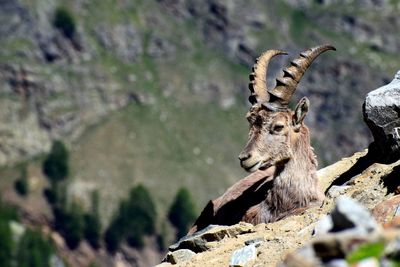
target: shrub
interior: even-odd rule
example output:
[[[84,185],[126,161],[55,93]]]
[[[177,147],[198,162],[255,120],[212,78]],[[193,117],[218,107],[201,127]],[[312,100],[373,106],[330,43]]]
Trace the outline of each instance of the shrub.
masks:
[[[0,241],[1,239],[0,246],[0,266],[5,267],[10,267],[12,266],[12,262],[13,244],[12,233],[9,225],[9,221],[0,218]]]
[[[17,253],[16,262],[17,262],[16,266],[23,267],[50,267],[50,258],[54,251],[50,241],[42,237],[40,233],[38,232],[27,229],[25,233],[19,242]]]
[[[84,217],[82,209],[80,205],[74,202],[71,205],[69,209],[66,209],[65,206],[59,206],[53,207],[53,211],[55,224],[55,229],[61,233],[65,239],[67,244],[70,249],[74,249],[78,246],[84,235]]]
[[[27,170],[27,166],[25,164],[21,167],[20,176],[16,181],[14,185],[15,187],[16,192],[22,196],[26,196],[27,195],[29,190]]]
[[[112,253],[115,253],[119,248],[121,242],[123,238],[123,231],[124,230],[119,227],[119,223],[115,217],[114,219],[106,231],[104,235],[104,240],[106,244],[107,250]]]
[[[84,234],[85,238],[93,248],[97,249],[100,245],[101,229],[101,223],[98,215],[96,214],[86,214],[84,217]]]
[[[50,188],[46,188],[48,189],[45,189],[43,193],[47,201],[50,205],[54,205],[56,203],[57,199],[56,191]]]
[[[11,220],[17,220],[17,216],[16,209],[12,207],[2,203],[0,199],[0,266],[5,267],[9,267],[13,266],[12,263],[14,244],[11,229],[9,224]]]
[[[161,225],[161,227],[160,231],[157,235],[156,239],[157,245],[158,250],[161,252],[165,251],[167,248],[167,242],[169,235],[167,227],[167,222],[165,221],[163,221]]]
[[[72,39],[74,36],[76,29],[76,25],[75,20],[71,13],[67,8],[63,7],[58,7],[55,11],[53,23],[53,25],[63,33],[67,38]]]
[[[17,193],[22,196],[26,196],[28,193],[28,183],[26,179],[19,179],[17,180],[16,180],[14,185]]]
[[[42,169],[45,175],[49,178],[52,183],[56,183],[64,179],[68,176],[69,172],[69,166],[68,164],[69,154],[64,144],[60,141],[54,141],[51,150],[49,154],[43,163]]]
[[[92,211],[84,216],[85,229],[84,230],[84,235],[86,239],[92,247],[96,249],[99,248],[100,244],[101,230],[101,221],[100,221],[98,208],[99,198],[98,191],[94,191],[92,194]]]
[[[185,235],[188,231],[190,226],[196,218],[195,206],[189,191],[185,188],[180,188],[176,195],[176,196],[169,210],[168,217],[170,221],[175,227],[177,230],[177,239]]]
[[[66,242],[69,247],[69,248],[74,249],[78,246],[83,237],[84,229],[84,220],[82,208],[76,203],[72,203],[70,210],[65,214],[65,219],[63,225],[63,234],[65,238]]]
[[[18,216],[16,211],[17,211],[15,207],[8,205],[2,202],[0,198],[0,220],[7,221],[13,220],[16,221],[18,220]]]

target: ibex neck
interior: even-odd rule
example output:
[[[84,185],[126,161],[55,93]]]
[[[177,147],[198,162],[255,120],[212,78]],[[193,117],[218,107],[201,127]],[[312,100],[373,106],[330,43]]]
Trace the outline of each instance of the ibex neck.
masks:
[[[299,208],[303,208],[319,202],[323,200],[323,194],[318,185],[318,181],[316,173],[316,162],[310,147],[305,148],[307,149],[298,149],[293,152],[293,157],[284,165],[277,168],[273,181],[273,185],[266,199],[264,208],[266,209],[264,221],[269,222],[279,219],[282,214],[288,214],[292,211]]]

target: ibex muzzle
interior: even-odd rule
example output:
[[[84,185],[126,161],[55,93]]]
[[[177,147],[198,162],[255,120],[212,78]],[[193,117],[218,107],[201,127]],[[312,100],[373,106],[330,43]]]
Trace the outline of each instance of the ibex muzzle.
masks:
[[[302,98],[297,105],[294,111],[290,110],[288,107],[290,100],[296,89],[297,85],[305,72],[316,57],[328,50],[336,50],[332,45],[322,45],[310,49],[301,53],[299,58],[292,61],[290,66],[283,70],[283,77],[277,79],[276,87],[272,90],[268,90],[266,82],[266,78],[269,61],[276,55],[282,55],[288,53],[278,50],[269,50],[264,53],[257,59],[250,77],[250,81],[249,88],[251,92],[249,99],[252,105],[247,115],[247,119],[250,125],[249,139],[244,149],[239,155],[239,159],[242,167],[248,171],[253,172],[259,169],[264,169],[274,165],[282,165],[293,157],[293,149],[298,140],[301,135],[301,131],[309,131],[303,126],[303,122],[308,110],[309,102],[306,97]]]

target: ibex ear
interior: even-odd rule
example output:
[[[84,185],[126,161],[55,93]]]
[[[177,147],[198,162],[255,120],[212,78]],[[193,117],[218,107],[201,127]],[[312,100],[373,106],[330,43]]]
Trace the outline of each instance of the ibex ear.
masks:
[[[309,107],[309,102],[308,98],[304,97],[299,101],[299,102],[296,107],[294,113],[292,120],[292,121],[294,128],[295,131],[299,131],[303,121],[308,111]]]

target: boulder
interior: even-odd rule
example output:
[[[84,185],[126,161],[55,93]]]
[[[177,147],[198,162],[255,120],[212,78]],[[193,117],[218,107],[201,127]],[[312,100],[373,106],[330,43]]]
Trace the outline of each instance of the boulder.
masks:
[[[398,71],[392,82],[373,91],[367,94],[363,107],[364,120],[368,126],[374,138],[374,142],[370,148],[371,152],[376,153],[377,158],[384,161],[391,161],[399,158],[400,154],[400,75],[400,71]]]
[[[196,253],[188,249],[182,249],[178,250],[171,252],[168,253],[165,258],[164,261],[169,263],[176,264],[184,262],[190,260]]]
[[[227,226],[211,225],[202,230],[197,232],[191,236],[186,236],[180,239],[177,243],[170,246],[169,249],[171,251],[175,251],[181,249],[188,249],[193,251],[197,253],[208,250],[212,247],[212,242],[221,240],[226,237],[235,237],[242,234],[254,232],[254,226],[248,223],[241,222],[241,223],[231,226]]]
[[[370,212],[363,206],[361,204],[350,197],[345,195],[337,198],[335,207],[330,214],[324,217],[320,220],[317,223],[314,230],[314,235],[319,235],[338,232],[344,231],[354,233],[360,235],[367,235],[378,230],[379,230],[379,226],[374,217],[370,215]],[[377,207],[382,205],[381,203]]]
[[[349,230],[354,231],[360,234],[368,234],[378,229],[378,225],[374,219],[366,209],[360,204],[349,197],[345,196],[342,196],[338,198],[335,209],[332,212],[330,216],[332,219],[333,227],[329,232],[334,232],[338,231]]]

